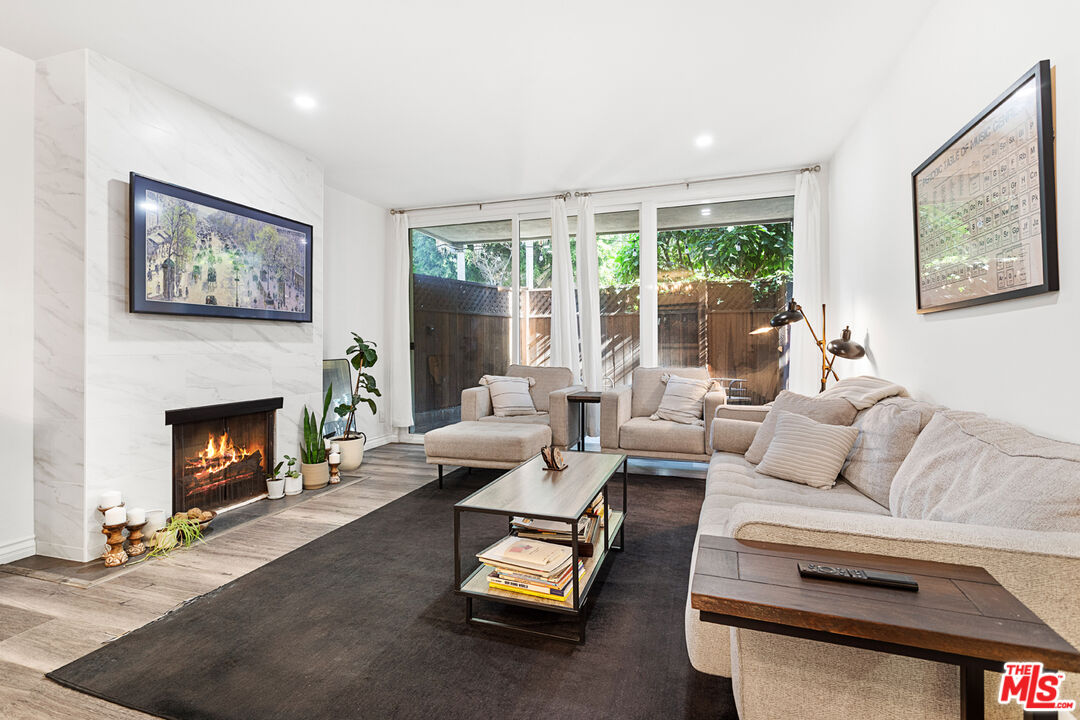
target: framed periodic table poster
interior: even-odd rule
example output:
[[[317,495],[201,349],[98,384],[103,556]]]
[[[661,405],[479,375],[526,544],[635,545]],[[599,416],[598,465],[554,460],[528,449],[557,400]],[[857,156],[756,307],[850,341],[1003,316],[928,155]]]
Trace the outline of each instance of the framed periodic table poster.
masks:
[[[999,301],[1058,290],[1057,236],[1056,227],[1053,120],[1050,61],[1044,60],[1031,69],[912,173],[915,237],[917,312],[927,313]]]

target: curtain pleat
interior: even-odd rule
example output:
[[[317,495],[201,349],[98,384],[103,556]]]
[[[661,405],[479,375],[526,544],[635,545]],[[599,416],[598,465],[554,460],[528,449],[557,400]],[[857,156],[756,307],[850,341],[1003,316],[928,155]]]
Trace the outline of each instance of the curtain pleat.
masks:
[[[577,250],[577,270],[582,356],[582,377],[588,390],[595,391],[602,389],[601,339],[597,241],[592,204],[589,195],[580,199],[578,214]],[[592,436],[598,435],[598,406],[590,404],[587,408],[588,434]]]
[[[793,296],[803,308],[807,322],[812,324],[816,333],[821,333],[821,306],[825,302],[824,243],[821,225],[821,197],[817,171],[803,171],[796,178],[793,219]],[[790,326],[789,389],[809,396],[815,394],[820,390],[821,355],[809,331],[799,323]]]
[[[575,378],[581,378],[576,298],[569,239],[569,232],[565,201],[561,196],[551,200],[552,250],[551,366],[569,368]]]
[[[409,293],[410,264],[409,225],[406,213],[393,215],[388,289],[386,294],[390,305],[389,322],[389,393],[392,424],[394,428],[407,429],[413,425],[411,367]]]

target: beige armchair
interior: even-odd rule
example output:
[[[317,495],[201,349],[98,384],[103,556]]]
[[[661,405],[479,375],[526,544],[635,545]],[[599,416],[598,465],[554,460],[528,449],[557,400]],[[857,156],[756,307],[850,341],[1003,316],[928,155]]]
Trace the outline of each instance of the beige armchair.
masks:
[[[538,367],[511,364],[505,374],[514,377],[532,377],[537,381],[529,390],[538,413],[534,415],[504,417],[494,416],[489,390],[485,385],[462,390],[461,403],[461,418],[463,422],[474,421],[483,422],[548,424],[551,429],[552,444],[564,449],[570,447],[579,440],[580,420],[577,412],[570,412],[566,395],[585,390],[585,386],[573,384],[574,379],[570,369],[562,367]]]
[[[601,446],[603,451],[623,453],[632,456],[703,462],[709,462],[711,450],[706,441],[707,426],[727,397],[722,390],[708,393],[704,400],[702,425],[683,424],[665,420],[650,420],[659,406],[666,386],[660,377],[665,373],[700,379],[710,379],[708,368],[638,368],[633,370],[632,385],[603,391],[601,398]]]

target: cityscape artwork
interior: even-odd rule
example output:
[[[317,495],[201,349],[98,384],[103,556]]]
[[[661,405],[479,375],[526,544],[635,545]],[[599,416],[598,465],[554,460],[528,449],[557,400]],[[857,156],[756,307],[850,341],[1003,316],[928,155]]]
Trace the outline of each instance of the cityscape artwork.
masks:
[[[131,311],[142,312],[311,322],[311,284],[312,230],[311,226],[180,187],[131,174]]]

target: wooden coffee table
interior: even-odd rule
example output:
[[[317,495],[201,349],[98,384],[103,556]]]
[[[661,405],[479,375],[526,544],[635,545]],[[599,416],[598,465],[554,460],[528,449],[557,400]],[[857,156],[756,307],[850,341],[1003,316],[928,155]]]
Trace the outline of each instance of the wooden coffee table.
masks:
[[[626,456],[621,454],[567,451],[563,454],[568,467],[560,471],[547,470],[539,454],[454,505],[454,537],[455,591],[466,598],[466,619],[468,623],[502,627],[526,633],[581,643],[585,640],[586,602],[600,569],[612,550],[621,550],[624,545],[624,524],[627,505],[626,476]],[[596,496],[602,493],[610,513],[603,529],[602,545],[593,549],[593,555],[584,559],[584,573],[579,582],[578,573],[572,575],[572,603],[490,588],[487,579],[491,569],[482,563],[463,578],[460,538],[461,518],[466,513],[506,515],[509,521],[514,516],[568,522],[574,528]],[[575,637],[544,632],[495,620],[479,618],[474,614],[473,599],[505,603],[574,616],[578,621],[578,632]],[[609,502],[608,483],[622,466],[622,506],[616,511]],[[572,567],[578,568],[579,542],[575,532],[571,543]],[[617,534],[619,543],[616,547],[611,541]]]
[[[1043,662],[1045,669],[1080,672],[1080,653],[998,583],[984,568],[710,536],[701,536],[691,588],[691,606],[700,611],[702,621],[957,665],[960,669],[961,717],[967,720],[984,717],[983,670],[1002,672],[1005,661]],[[918,592],[801,577],[797,566],[800,561],[913,575],[919,585]]]

